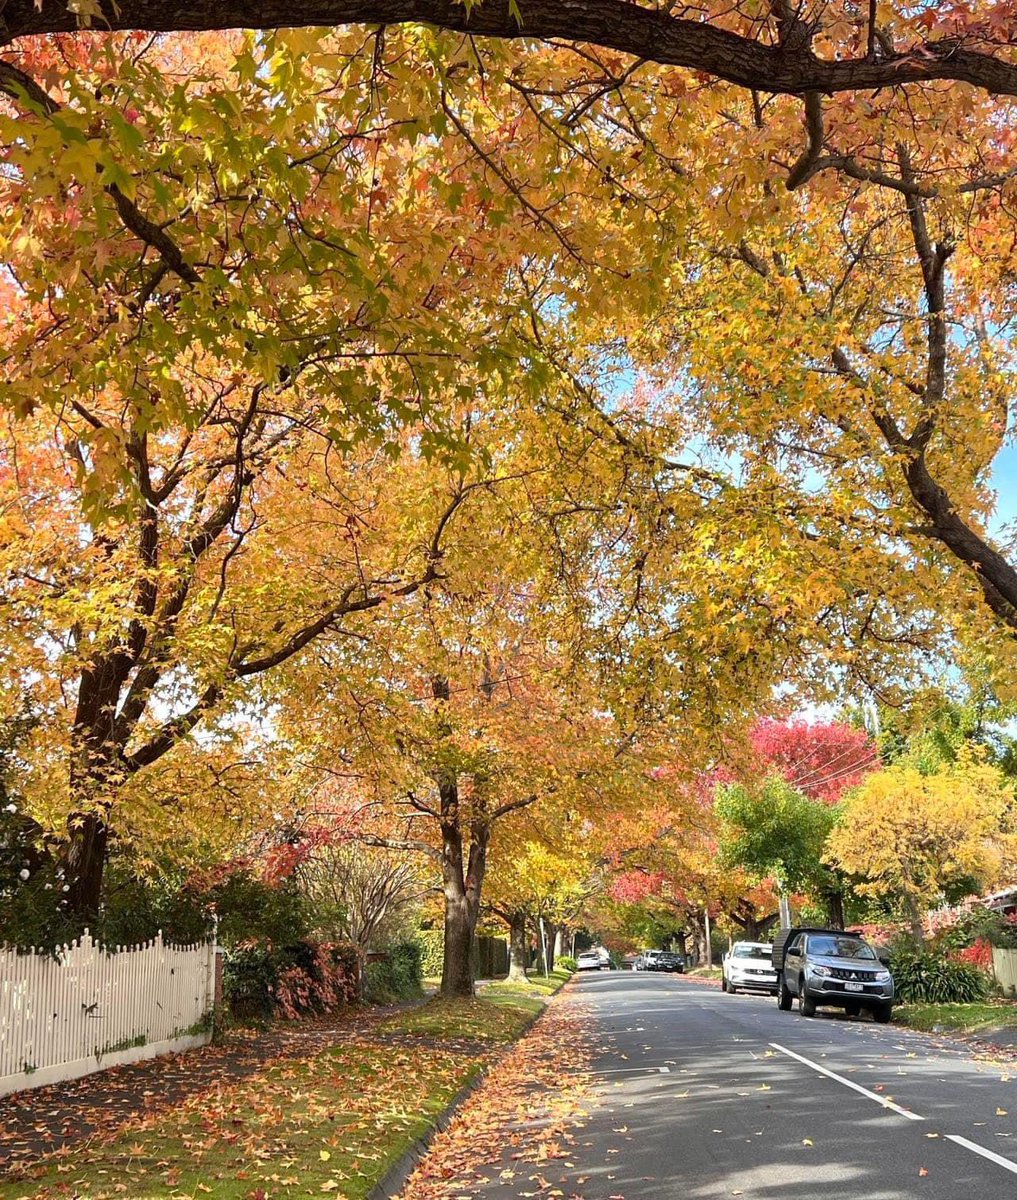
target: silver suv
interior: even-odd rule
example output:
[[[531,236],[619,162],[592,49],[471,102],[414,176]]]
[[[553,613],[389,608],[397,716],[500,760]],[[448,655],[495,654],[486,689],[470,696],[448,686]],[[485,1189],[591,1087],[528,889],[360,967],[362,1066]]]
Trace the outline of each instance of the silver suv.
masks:
[[[894,986],[891,973],[879,959],[874,949],[856,935],[838,929],[790,929],[774,943],[773,964],[778,973],[778,1006],[785,1011],[789,1011],[796,996],[803,1016],[813,1017],[818,1006],[840,1007],[850,1015],[858,1015],[863,1008],[870,1011],[875,1021],[885,1023],[890,1021],[894,997]]]

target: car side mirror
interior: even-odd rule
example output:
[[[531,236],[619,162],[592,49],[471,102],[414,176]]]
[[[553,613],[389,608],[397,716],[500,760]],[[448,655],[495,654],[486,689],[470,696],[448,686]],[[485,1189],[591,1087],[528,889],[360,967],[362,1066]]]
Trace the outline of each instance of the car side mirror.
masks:
[[[891,953],[888,947],[875,947],[876,958],[885,966],[889,966],[891,958]]]

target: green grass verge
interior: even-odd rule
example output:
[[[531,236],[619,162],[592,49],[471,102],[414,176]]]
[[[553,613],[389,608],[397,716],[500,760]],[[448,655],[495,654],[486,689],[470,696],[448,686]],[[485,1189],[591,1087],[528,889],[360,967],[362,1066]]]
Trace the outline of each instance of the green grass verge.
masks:
[[[501,1043],[513,1040],[543,1008],[548,997],[559,989],[570,976],[568,972],[556,971],[549,977],[531,975],[525,983],[505,980],[485,985],[476,998],[469,1000],[449,1001],[436,997],[423,1006],[397,1014],[383,1022],[381,1028],[389,1032],[420,1035],[432,1038],[466,1038]]]
[[[526,997],[538,994],[549,995],[558,991],[571,976],[571,972],[556,969],[546,978],[542,973],[532,972],[528,975],[525,983],[504,979],[485,985],[481,994],[486,997],[515,994]]]
[[[990,1001],[974,1003],[921,1004],[901,1005],[894,1007],[893,1022],[917,1030],[929,1032],[941,1030],[945,1031],[975,1033],[993,1029],[1017,1026],[1017,1004],[1004,1001]]]
[[[109,1142],[78,1147],[71,1155],[55,1156],[18,1181],[0,1182],[0,1200],[82,1197],[86,1200],[161,1200],[213,1196],[221,1200],[268,1200],[329,1195],[363,1200],[393,1162],[426,1133],[456,1094],[482,1071],[488,1055],[477,1056],[475,1041],[488,1042],[492,1051],[516,1038],[568,976],[559,972],[551,981],[491,985],[482,998],[453,1002],[436,999],[378,1022],[368,1032],[355,1036],[337,1030],[335,1046],[310,1058],[284,1061],[244,1081],[195,1098],[168,1112],[158,1113]]]
[[[719,967],[698,967],[687,970],[686,974],[694,978],[714,979],[719,980],[722,978],[722,969]]]

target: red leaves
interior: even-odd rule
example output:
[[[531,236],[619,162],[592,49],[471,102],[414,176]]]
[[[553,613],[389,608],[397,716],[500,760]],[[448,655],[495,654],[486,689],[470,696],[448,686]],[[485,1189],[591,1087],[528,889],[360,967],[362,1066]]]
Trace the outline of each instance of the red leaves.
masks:
[[[753,749],[766,767],[776,770],[788,783],[811,798],[832,804],[837,802],[847,789],[859,783],[864,775],[880,766],[878,753],[865,731],[839,722],[810,723],[801,719],[785,721],[767,719],[757,723],[750,736]]]

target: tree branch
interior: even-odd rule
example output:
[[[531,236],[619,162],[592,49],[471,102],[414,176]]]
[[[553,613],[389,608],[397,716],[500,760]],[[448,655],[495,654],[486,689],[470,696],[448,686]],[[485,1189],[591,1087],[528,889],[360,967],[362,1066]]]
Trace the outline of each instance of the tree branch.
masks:
[[[664,6],[652,7],[627,0],[481,0],[469,6],[456,0],[281,0],[274,4],[255,4],[241,0],[100,0],[101,14],[92,21],[96,30],[182,31],[424,23],[477,36],[511,40],[554,39],[606,47],[656,63],[690,68],[759,92],[787,94],[854,92],[939,80],[963,82],[997,95],[1017,95],[1017,65],[988,53],[967,49],[960,38],[946,37],[918,43],[901,52],[835,60],[818,58],[809,47],[813,29],[800,19],[779,23],[783,40],[771,45],[702,21],[673,16]],[[0,41],[13,41],[28,35],[77,32],[82,23],[67,3],[56,0],[6,0]]]
[[[148,247],[155,249],[165,266],[190,285],[198,283],[200,277],[194,268],[186,261],[181,250],[163,229],[144,216],[135,203],[126,196],[116,184],[108,184],[103,189],[112,199],[124,226]],[[28,75],[9,62],[0,61],[0,91],[18,102],[26,101],[44,117],[51,117],[60,111],[62,106]],[[0,32],[8,10],[0,5]],[[150,282],[146,291],[149,296],[155,285]],[[0,43],[6,40],[0,36]]]

